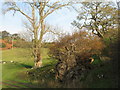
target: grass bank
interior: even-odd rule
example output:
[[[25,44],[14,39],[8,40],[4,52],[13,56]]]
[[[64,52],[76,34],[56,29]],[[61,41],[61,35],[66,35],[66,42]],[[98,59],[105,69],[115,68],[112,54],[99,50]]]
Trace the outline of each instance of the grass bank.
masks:
[[[26,72],[30,70],[31,70],[31,69],[34,64],[34,60],[31,53],[31,49],[15,48],[14,49],[4,50],[2,52],[2,61],[6,62],[2,64],[2,80],[3,86],[1,87],[6,88],[15,88],[20,87],[24,88],[29,86],[31,85],[32,87],[33,83],[30,82],[27,77]],[[43,67],[47,65],[49,65],[53,63],[54,61],[52,59],[51,60],[47,54],[48,50],[49,49],[43,48],[42,51]],[[28,84],[28,86],[27,86],[23,84]]]

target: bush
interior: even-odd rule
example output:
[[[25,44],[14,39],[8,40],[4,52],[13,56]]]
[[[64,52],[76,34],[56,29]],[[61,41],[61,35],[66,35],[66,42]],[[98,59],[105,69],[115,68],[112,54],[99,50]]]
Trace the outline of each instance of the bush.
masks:
[[[7,46],[3,43],[0,43],[0,48],[5,48]]]
[[[54,44],[50,42],[46,42],[44,43],[43,43],[42,47],[44,48],[48,48],[52,46]]]
[[[112,48],[114,48],[114,47],[112,47],[113,44],[117,43],[119,38],[118,37],[119,35],[118,35],[119,33],[118,33],[118,28],[115,28],[108,31],[105,35],[103,39],[104,43],[106,47],[104,48],[104,50],[103,50],[102,55],[107,56],[107,57],[111,57],[112,54],[112,52],[114,52],[114,50],[113,51],[111,51]],[[115,46],[115,47],[117,47]]]
[[[101,54],[101,51],[104,47],[104,45],[100,39],[96,36],[94,36],[84,31],[80,31],[80,32],[75,33],[72,35],[67,35],[63,37],[58,41],[54,43],[55,44],[51,46],[50,49],[49,55],[54,58],[58,60],[59,60],[57,65],[56,66],[56,70],[57,72],[56,77],[61,80],[63,81],[63,79],[65,79],[69,78],[65,76],[71,76],[74,75],[74,73],[71,75],[69,74],[72,72],[75,72],[76,69],[81,69],[79,70],[86,69],[89,67],[90,63],[91,62],[89,58],[93,56],[93,55],[97,55]],[[73,70],[75,71],[70,71]]]
[[[57,59],[62,59],[60,58],[62,54],[63,55],[64,55],[68,53],[69,52],[71,52],[69,53],[77,57],[78,55],[79,59],[79,60],[83,60],[87,59],[93,55],[98,54],[100,54],[102,49],[103,49],[104,46],[101,40],[96,36],[91,35],[86,32],[80,31],[82,32],[76,33],[72,34],[74,35],[69,35],[62,37],[59,41],[55,42],[52,46],[51,44],[49,55]]]
[[[19,40],[15,41],[16,42],[12,45],[15,47],[20,48],[32,48],[32,42],[27,42],[23,40]]]

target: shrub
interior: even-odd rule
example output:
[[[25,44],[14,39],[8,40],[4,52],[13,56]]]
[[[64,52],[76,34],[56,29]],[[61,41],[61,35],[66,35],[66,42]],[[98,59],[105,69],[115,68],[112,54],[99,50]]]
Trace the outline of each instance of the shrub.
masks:
[[[19,40],[15,41],[14,45],[13,43],[14,47],[21,48],[31,48],[32,47],[32,43],[31,42],[27,42],[23,40]]]
[[[3,43],[0,43],[0,48],[5,48],[7,46]]]
[[[54,44],[50,42],[44,42],[42,46],[44,48],[48,48],[52,46]]]
[[[58,41],[53,44],[54,45],[51,45],[49,54],[51,54],[49,55],[57,59],[60,59],[60,56],[64,54],[64,55],[68,53],[69,52],[75,56],[79,56],[79,60],[84,60],[90,57],[95,54],[100,54],[102,49],[103,49],[104,46],[101,40],[96,36],[91,35],[86,32],[82,31],[78,33],[74,33],[73,35],[67,35],[63,37]]]
[[[104,44],[102,43],[101,39],[96,36],[92,35],[91,34],[84,31],[79,31],[81,32],[77,32],[71,35],[67,35],[63,37],[60,38],[59,41],[55,42],[54,45],[51,46],[50,49],[49,55],[54,58],[58,60],[59,60],[57,65],[56,66],[56,70],[57,72],[56,77],[60,79],[61,80],[63,80],[66,75],[67,77],[66,72],[68,75],[70,71],[71,73],[71,70],[74,70],[75,72],[76,68],[74,69],[73,68],[78,66],[80,70],[81,69],[87,69],[89,64],[90,64],[89,58],[93,56],[93,55],[97,55],[101,54],[101,50],[104,48]],[[68,76],[72,76],[70,75],[69,75]]]
[[[119,37],[118,39],[119,34],[118,36],[119,32],[118,34],[118,28],[114,28],[114,29],[109,30],[105,35],[103,39],[105,46],[106,46],[102,52],[102,55],[109,57],[111,57],[112,53],[113,52],[115,52],[110,50],[114,47],[111,46],[116,43],[117,42],[118,42]]]

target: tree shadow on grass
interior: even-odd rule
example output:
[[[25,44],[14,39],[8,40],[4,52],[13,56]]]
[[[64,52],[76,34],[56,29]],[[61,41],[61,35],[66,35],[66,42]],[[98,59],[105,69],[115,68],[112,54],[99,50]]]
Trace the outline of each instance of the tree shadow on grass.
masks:
[[[32,68],[32,66],[30,65],[25,64],[20,64],[24,67],[27,68]]]

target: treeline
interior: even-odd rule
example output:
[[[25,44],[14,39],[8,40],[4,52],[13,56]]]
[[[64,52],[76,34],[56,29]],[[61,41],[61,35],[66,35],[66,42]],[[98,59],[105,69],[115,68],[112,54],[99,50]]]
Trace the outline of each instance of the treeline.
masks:
[[[19,48],[32,48],[32,40],[30,41],[31,40],[27,41],[29,40],[27,39],[31,37],[23,37],[22,33],[23,35],[24,33],[25,32],[21,33],[10,34],[9,32],[5,31],[1,31],[0,34],[0,39],[4,40],[8,43],[12,43],[12,39],[14,43],[13,46]],[[48,48],[55,42],[43,42],[43,43],[42,47],[44,48]],[[28,33],[26,32],[24,36],[27,34],[28,36],[29,33],[28,31]],[[5,47],[5,44],[2,44],[2,47]]]
[[[8,33],[10,32],[5,31],[1,31],[0,34],[0,38],[6,42],[7,43],[13,44],[13,47],[22,48],[31,48],[32,47],[31,42],[29,42],[22,38],[20,36],[18,33],[12,34]],[[4,47],[6,46],[3,44],[1,44],[5,46]]]

